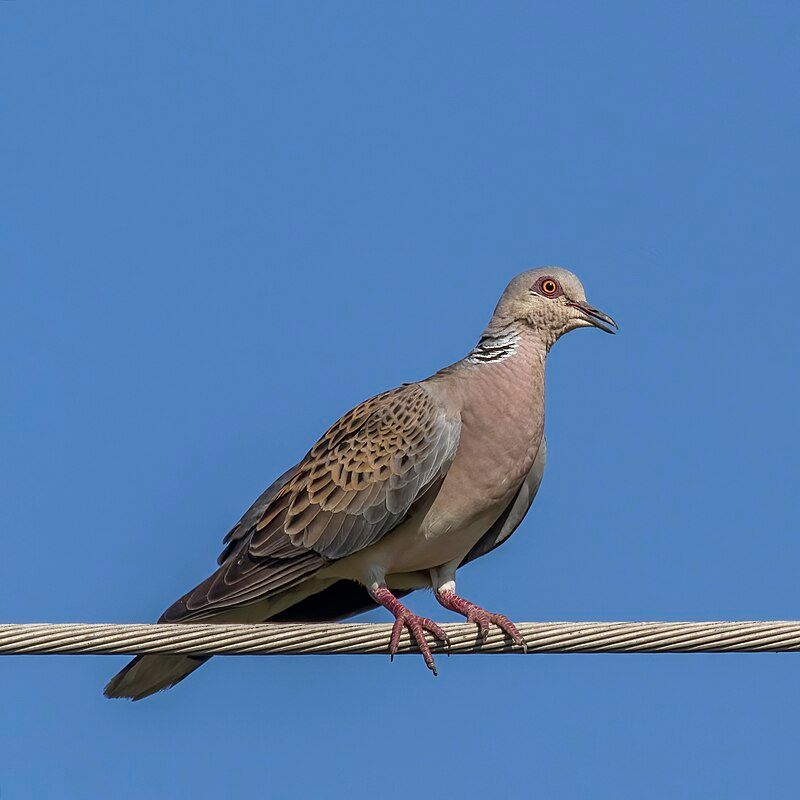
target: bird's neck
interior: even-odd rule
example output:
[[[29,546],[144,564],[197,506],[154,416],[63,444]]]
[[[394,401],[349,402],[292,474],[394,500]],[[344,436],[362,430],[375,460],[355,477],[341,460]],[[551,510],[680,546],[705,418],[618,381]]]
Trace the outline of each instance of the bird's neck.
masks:
[[[464,359],[467,364],[481,364],[498,363],[515,355],[519,350],[521,334],[517,327],[511,323],[499,326],[490,326],[484,331],[475,347]]]
[[[477,436],[484,455],[502,461],[511,457],[513,475],[509,473],[510,486],[526,474],[539,447],[543,433],[545,396],[545,363],[547,350],[545,344],[532,328],[522,325],[497,326],[491,323],[475,347],[453,372],[454,384],[461,401],[462,423]]]
[[[500,322],[492,320],[482,334],[477,344],[462,361],[463,365],[473,366],[497,364],[509,360],[524,362],[531,361],[543,363],[551,344],[540,331],[517,321]]]
[[[440,370],[427,380],[437,380],[450,377],[471,380],[475,378],[490,382],[509,379],[521,385],[532,383],[534,392],[543,392],[544,367],[548,348],[537,331],[516,322],[498,324],[494,319],[484,331],[474,348],[461,360]]]

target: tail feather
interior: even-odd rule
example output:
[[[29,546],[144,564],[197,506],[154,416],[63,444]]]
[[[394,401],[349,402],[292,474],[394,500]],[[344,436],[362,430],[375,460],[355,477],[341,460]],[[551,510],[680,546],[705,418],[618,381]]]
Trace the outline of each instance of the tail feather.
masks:
[[[331,621],[345,619],[376,606],[365,589],[354,582],[340,580],[328,583],[308,581],[298,590],[283,593],[263,601],[202,618],[201,622],[217,622],[256,623],[271,619],[281,622]],[[103,692],[106,697],[139,700],[174,686],[206,662],[212,656],[162,655],[153,654],[136,657],[109,681]],[[158,622],[166,622],[165,615]],[[397,594],[402,597],[407,591]]]
[[[108,698],[127,698],[136,701],[173,686],[182,680],[206,662],[210,656],[156,655],[147,655],[136,657],[108,682],[103,694]]]

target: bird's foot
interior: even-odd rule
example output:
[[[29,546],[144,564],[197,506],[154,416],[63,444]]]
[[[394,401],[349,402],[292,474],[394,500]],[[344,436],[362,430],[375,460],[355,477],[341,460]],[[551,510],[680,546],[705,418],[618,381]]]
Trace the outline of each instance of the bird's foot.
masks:
[[[449,641],[446,633],[438,624],[427,618],[417,616],[407,608],[384,586],[371,592],[373,598],[394,615],[395,619],[390,638],[389,652],[392,660],[397,652],[403,628],[407,628],[421,651],[427,667],[436,675],[438,674],[430,648],[424,632],[430,632],[437,639],[448,645]]]
[[[527,644],[515,625],[504,615],[489,612],[482,608],[448,590],[435,592],[436,598],[441,605],[448,609],[465,616],[468,622],[476,623],[482,641],[486,642],[489,632],[490,625],[494,624],[506,633],[515,644],[519,646],[527,653]]]

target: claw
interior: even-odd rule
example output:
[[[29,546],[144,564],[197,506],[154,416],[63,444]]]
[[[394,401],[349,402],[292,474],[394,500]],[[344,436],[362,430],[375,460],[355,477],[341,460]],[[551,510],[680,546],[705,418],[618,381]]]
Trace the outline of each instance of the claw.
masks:
[[[504,615],[498,614],[489,614],[490,621],[499,627],[511,638],[514,643],[522,648],[524,653],[527,653],[528,648],[525,640],[519,632],[515,625]]]
[[[396,599],[388,589],[381,587],[372,593],[375,600],[389,610],[396,617],[392,628],[389,646],[390,659],[392,661],[398,650],[403,629],[407,628],[423,656],[426,666],[433,672],[434,676],[439,675],[424,631],[430,632],[437,639],[441,641],[449,647],[450,641],[446,633],[438,624],[427,618],[417,616],[411,612]]]
[[[481,609],[474,607],[469,609],[466,615],[467,621],[477,624],[480,639],[485,644],[488,639],[489,633],[489,615]]]
[[[479,637],[484,645],[488,639],[490,625],[497,625],[518,646],[522,648],[523,652],[527,654],[527,644],[516,627],[505,615],[488,612],[473,603],[458,596],[453,591],[442,591],[434,594],[441,605],[466,617],[467,621],[477,624]]]

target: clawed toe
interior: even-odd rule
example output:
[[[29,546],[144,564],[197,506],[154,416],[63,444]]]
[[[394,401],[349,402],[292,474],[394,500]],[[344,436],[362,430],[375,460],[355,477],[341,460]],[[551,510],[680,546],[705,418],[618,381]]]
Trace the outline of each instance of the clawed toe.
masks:
[[[470,622],[476,624],[481,642],[485,644],[489,635],[490,625],[496,625],[518,646],[522,648],[523,652],[527,653],[527,644],[514,624],[504,615],[489,612],[450,591],[436,592],[437,599],[444,607],[461,614]]]
[[[528,648],[527,643],[513,623],[505,615],[497,614],[490,614],[490,621],[506,633],[512,640],[515,644],[521,647],[524,653],[527,653]]]
[[[490,623],[490,614],[480,609],[470,609],[466,616],[467,621],[476,624],[479,637],[484,644],[488,640]]]
[[[385,587],[380,587],[370,592],[377,602],[386,608],[396,617],[391,633],[389,646],[390,660],[394,658],[398,650],[403,629],[407,628],[423,656],[427,667],[437,676],[437,671],[428,641],[425,635],[426,630],[449,647],[450,643],[446,633],[438,624],[427,618],[417,616],[411,612]]]
[[[449,639],[443,629],[430,619],[419,617],[406,610],[398,615],[393,626],[389,645],[390,659],[392,661],[397,652],[403,628],[407,628],[422,654],[427,666],[435,675],[439,675],[424,631],[430,632],[437,639],[449,646]]]
[[[423,628],[428,631],[437,639],[442,642],[445,646],[450,647],[450,639],[446,632],[435,622],[427,618],[419,618]]]

